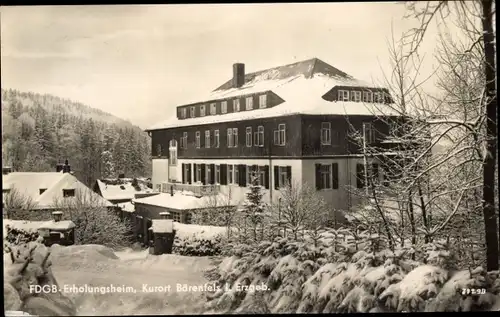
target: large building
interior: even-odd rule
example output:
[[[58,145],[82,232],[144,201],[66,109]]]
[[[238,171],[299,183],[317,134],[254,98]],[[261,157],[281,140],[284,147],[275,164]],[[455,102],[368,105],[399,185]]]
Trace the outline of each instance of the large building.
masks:
[[[210,93],[179,105],[170,118],[151,127],[147,130],[152,139],[152,183],[155,190],[168,192],[169,186],[201,194],[215,191],[243,198],[248,189],[251,173],[257,172],[260,184],[265,188],[265,200],[277,200],[283,187],[288,181],[292,184],[309,184],[334,208],[346,210],[353,206],[358,200],[351,189],[364,187],[364,167],[367,166],[360,143],[354,140],[354,133],[362,131],[367,144],[381,144],[389,133],[390,126],[385,119],[395,117],[389,106],[392,101],[387,89],[365,83],[318,59],[314,59],[245,74],[245,64],[233,64],[233,77]],[[367,163],[374,167],[376,159],[370,158]]]

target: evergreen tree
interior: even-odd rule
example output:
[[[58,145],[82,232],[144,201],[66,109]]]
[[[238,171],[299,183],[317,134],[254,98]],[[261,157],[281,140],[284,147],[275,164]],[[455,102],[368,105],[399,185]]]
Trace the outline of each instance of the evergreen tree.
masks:
[[[112,153],[108,150],[106,150],[102,152],[101,156],[101,160],[103,168],[102,173],[104,178],[112,178],[116,177],[116,175],[113,157]]]
[[[262,225],[265,210],[265,206],[262,200],[263,196],[262,190],[260,185],[258,185],[258,176],[255,174],[251,174],[251,184],[249,190],[246,194],[246,198],[244,212],[244,216],[247,222],[251,226],[253,233],[253,237],[254,241],[257,241],[257,229],[259,225]]]

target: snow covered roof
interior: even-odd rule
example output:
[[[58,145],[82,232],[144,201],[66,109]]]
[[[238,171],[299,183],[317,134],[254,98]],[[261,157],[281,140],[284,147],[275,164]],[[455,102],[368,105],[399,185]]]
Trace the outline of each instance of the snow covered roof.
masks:
[[[40,225],[38,229],[60,230],[65,230],[70,229],[75,227],[75,225],[72,221],[68,220],[64,221],[56,221],[53,220],[45,222],[44,223]]]
[[[210,207],[231,205],[236,207],[240,203],[235,199],[229,199],[228,195],[221,194],[210,196],[197,197],[193,195],[179,191],[174,191],[174,195],[172,197],[170,193],[160,193],[156,195],[144,198],[134,199],[132,203],[136,203],[149,205],[178,210],[200,209]]]
[[[135,198],[135,194],[146,193],[152,192],[152,190],[147,187],[143,181],[138,180],[138,186],[141,190],[138,190],[132,185],[133,179],[125,179],[113,180],[113,182],[104,179],[102,180],[97,180],[97,184],[102,195],[104,199],[111,200],[131,200]]]
[[[325,100],[323,96],[336,86],[347,86],[380,88],[372,84],[356,79],[317,59],[307,61],[275,68],[246,75],[246,83],[239,88],[233,88],[227,83],[208,94],[186,102],[185,105],[229,98],[245,95],[271,91],[284,100],[281,104],[268,108],[191,118],[183,119],[178,119],[175,113],[168,119],[152,126],[148,130],[154,130],[186,126],[253,119],[267,118],[298,114],[323,115],[386,115],[395,114],[390,108],[382,104],[355,102],[333,102]],[[321,63],[321,67],[316,66]]]
[[[135,212],[135,206],[131,203],[133,202],[128,202],[124,203],[119,203],[116,205],[124,211],[129,212]]]
[[[30,197],[36,205],[33,209],[51,209],[55,208],[54,203],[58,200],[69,203],[77,198],[75,197],[63,197],[63,189],[73,189],[87,199],[104,206],[112,206],[112,204],[91,190],[70,173],[52,172],[14,172],[4,176],[2,180],[3,188],[15,189],[27,197]],[[41,189],[45,190],[40,194]]]

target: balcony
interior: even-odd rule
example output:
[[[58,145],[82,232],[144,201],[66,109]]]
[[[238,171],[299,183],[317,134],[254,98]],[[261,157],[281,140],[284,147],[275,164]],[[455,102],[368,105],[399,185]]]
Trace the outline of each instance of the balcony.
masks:
[[[169,193],[172,191],[170,190],[179,191],[192,192],[195,196],[202,197],[200,196],[216,195],[220,193],[220,185],[214,184],[204,185],[200,183],[194,184],[189,184],[177,183],[165,182],[167,183],[162,183],[161,190],[164,193]]]

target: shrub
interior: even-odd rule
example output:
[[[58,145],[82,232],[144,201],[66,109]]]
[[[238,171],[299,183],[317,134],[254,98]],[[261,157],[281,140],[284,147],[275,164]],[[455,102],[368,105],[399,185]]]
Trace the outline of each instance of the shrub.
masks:
[[[213,256],[220,255],[222,250],[221,246],[222,242],[222,236],[217,236],[212,239],[198,238],[195,236],[181,238],[177,236],[174,238],[173,253],[185,256]]]

